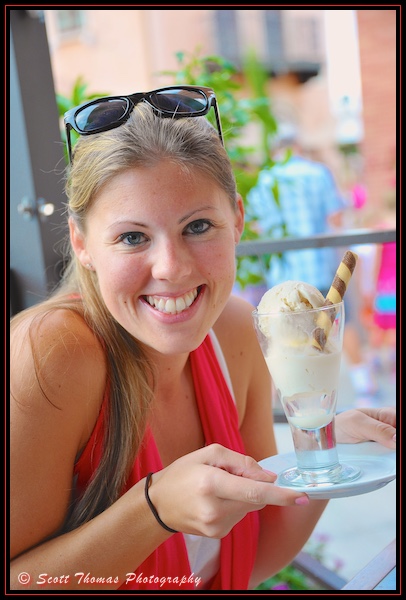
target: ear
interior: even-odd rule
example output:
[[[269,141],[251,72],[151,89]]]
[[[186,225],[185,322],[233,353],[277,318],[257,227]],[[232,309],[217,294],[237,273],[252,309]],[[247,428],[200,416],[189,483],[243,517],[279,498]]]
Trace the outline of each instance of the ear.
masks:
[[[91,258],[86,248],[86,242],[84,234],[80,230],[72,217],[70,217],[68,223],[69,223],[70,239],[72,247],[77,257],[83,266],[85,267],[92,262]]]
[[[244,229],[244,218],[245,212],[243,200],[240,194],[237,194],[236,202],[237,206],[235,213],[235,243],[238,244]]]

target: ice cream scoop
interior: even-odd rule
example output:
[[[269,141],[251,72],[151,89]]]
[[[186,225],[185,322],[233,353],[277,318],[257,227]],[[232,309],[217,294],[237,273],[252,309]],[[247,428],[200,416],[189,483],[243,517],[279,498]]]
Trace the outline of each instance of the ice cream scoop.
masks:
[[[273,313],[278,312],[292,312],[306,310],[322,306],[325,302],[325,298],[317,288],[305,282],[292,280],[288,280],[273,287],[264,294],[258,306],[257,310],[259,314]]]
[[[325,301],[324,297],[316,287],[302,281],[288,280],[273,287],[264,294],[257,308],[258,324],[266,337],[270,340],[276,340],[279,347],[283,345],[302,350],[307,346],[311,351],[312,347],[313,333],[316,326],[317,313],[312,312],[313,309],[323,306]],[[291,318],[291,315],[301,312],[300,318]],[[281,318],[275,319],[275,315],[280,315]]]

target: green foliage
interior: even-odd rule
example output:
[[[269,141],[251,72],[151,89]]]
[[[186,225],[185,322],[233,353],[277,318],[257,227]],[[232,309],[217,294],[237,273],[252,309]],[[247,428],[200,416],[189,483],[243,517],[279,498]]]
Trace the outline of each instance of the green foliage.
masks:
[[[274,576],[261,583],[256,589],[261,590],[322,590],[323,588],[297,568],[292,565],[288,565]],[[314,534],[308,541],[304,549],[307,553],[317,560],[323,565],[327,561],[325,556],[327,543],[329,538],[324,534]],[[333,570],[337,572],[342,565],[341,561],[337,561]]]
[[[281,590],[313,590],[318,589],[306,575],[292,565],[288,565],[276,575],[259,585],[256,589],[261,590],[274,590],[272,591]]]
[[[174,84],[185,84],[210,87],[215,90],[220,112],[226,148],[235,173],[238,190],[244,201],[246,212],[246,219],[242,240],[255,240],[260,238],[256,224],[257,219],[250,212],[247,200],[248,192],[256,185],[260,171],[275,164],[272,158],[272,141],[278,130],[278,125],[272,110],[272,105],[267,88],[269,76],[253,52],[247,53],[241,74],[234,65],[223,57],[211,55],[200,57],[197,49],[193,55],[179,52],[175,55],[180,67],[175,71],[166,71],[161,74],[173,76]],[[237,281],[242,289],[247,285],[255,285],[264,281],[264,274],[273,258],[279,258],[279,254],[272,256],[268,254],[260,257],[237,257]],[[248,127],[256,128],[255,139],[259,139],[255,146],[248,145],[245,141]],[[273,191],[275,200],[278,204],[277,183]]]
[[[267,75],[254,55],[249,55],[245,64],[245,69],[241,77],[232,63],[221,57],[212,55],[199,58],[197,50],[192,56],[179,51],[176,55],[179,65],[179,69],[175,71],[164,71],[162,75],[171,75],[174,79],[174,83],[210,87],[215,90],[220,112],[226,147],[236,173],[239,192],[245,198],[247,193],[256,183],[260,169],[267,165],[272,165],[270,142],[277,130],[277,124],[271,109],[271,102],[266,89]],[[259,148],[244,144],[245,128],[251,124],[255,124],[259,127],[262,142]],[[246,93],[243,89],[243,81],[249,87],[250,97],[246,97]],[[210,120],[214,115],[209,115]]]
[[[63,117],[65,113],[72,108],[100,97],[109,95],[110,94],[105,92],[89,93],[87,92],[88,84],[84,81],[82,76],[78,76],[72,89],[70,96],[65,96],[56,92],[56,100],[61,124],[60,128],[61,138],[64,143],[66,164],[68,164],[68,156],[66,148],[66,137],[65,128],[63,122]],[[71,136],[72,148],[78,137],[75,131],[71,131]]]

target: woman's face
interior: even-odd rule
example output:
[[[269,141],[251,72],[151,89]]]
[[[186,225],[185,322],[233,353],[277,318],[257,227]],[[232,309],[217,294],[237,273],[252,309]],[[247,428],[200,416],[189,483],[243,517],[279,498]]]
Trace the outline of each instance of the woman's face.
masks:
[[[191,174],[184,173],[180,167],[166,160],[154,166],[130,169],[111,179],[98,194],[88,215],[85,235],[80,234],[71,221],[71,239],[75,251],[83,265],[91,263],[97,275],[102,296],[108,309],[117,321],[136,338],[148,346],[164,354],[188,352],[198,346],[221,313],[231,292],[235,276],[235,246],[239,241],[243,226],[243,201],[238,197],[238,209],[234,210],[225,192],[205,175],[195,171]]]

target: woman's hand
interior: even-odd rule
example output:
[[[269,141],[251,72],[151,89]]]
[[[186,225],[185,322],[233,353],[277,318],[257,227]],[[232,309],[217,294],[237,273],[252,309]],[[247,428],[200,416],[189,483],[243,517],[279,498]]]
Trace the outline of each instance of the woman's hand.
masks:
[[[261,509],[267,505],[290,506],[308,504],[309,500],[306,494],[275,486],[276,475],[261,468],[259,464],[252,458],[230,450],[218,444],[213,444],[182,457],[161,471],[154,474],[149,491],[150,498],[163,522],[171,528],[182,532],[216,538],[222,538],[249,512]]]
[[[352,409],[336,415],[336,435],[338,443],[356,443],[366,441],[376,441],[388,448],[392,449],[396,449],[396,409],[393,407],[385,407],[381,408],[372,408]]]

